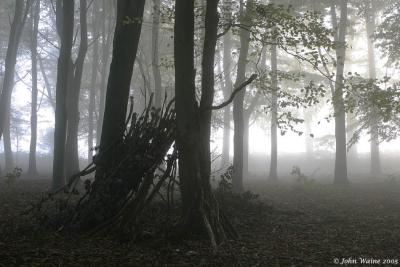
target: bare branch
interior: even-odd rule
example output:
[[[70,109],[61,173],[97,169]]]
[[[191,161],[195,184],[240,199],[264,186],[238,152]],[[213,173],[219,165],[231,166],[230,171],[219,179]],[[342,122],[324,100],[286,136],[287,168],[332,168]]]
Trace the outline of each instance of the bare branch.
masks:
[[[238,92],[239,92],[252,82],[257,78],[257,74],[252,74],[249,79],[244,82],[234,89],[231,95],[228,100],[216,106],[212,106],[204,109],[205,110],[217,110],[223,108],[231,103]]]

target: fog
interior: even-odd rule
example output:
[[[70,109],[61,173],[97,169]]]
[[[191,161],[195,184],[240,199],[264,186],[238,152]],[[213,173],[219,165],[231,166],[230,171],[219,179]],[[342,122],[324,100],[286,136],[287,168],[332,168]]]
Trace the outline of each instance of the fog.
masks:
[[[126,0],[4,0],[0,5],[0,265],[9,266],[115,266],[263,266],[398,265],[400,227],[400,2],[395,0]]]

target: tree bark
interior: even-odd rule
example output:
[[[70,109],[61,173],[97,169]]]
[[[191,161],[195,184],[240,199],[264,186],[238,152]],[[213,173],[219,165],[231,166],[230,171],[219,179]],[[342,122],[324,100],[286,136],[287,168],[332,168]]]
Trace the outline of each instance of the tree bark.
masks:
[[[373,35],[375,31],[376,27],[375,20],[375,11],[374,2],[370,0],[371,1],[367,1],[367,7],[365,21],[366,19],[366,26],[368,49],[368,61],[369,79],[376,79],[376,75],[375,56]],[[378,122],[376,112],[372,106],[371,118],[370,133],[371,137],[370,144],[370,174],[376,177],[382,174],[381,168],[379,143],[378,136]]]
[[[134,2],[129,0],[118,0],[117,5],[117,20],[114,37],[114,44],[106,95],[106,102],[101,135],[100,148],[100,153],[102,156],[98,161],[98,166],[106,166],[111,160],[112,153],[102,153],[115,142],[121,139],[123,135],[125,124],[131,79],[140,37],[145,0],[139,0]],[[96,173],[96,179],[100,179],[105,171],[100,169]]]
[[[88,47],[87,26],[87,4],[86,0],[80,0],[80,42],[78,55],[74,64],[70,64],[73,66],[72,83],[68,91],[67,102],[68,106],[67,111],[67,118],[68,122],[67,127],[65,170],[66,176],[68,178],[79,172],[79,162],[78,143],[79,113],[79,100],[84,64]]]
[[[277,171],[278,154],[277,141],[277,130],[278,132],[277,117],[278,108],[277,101],[278,82],[277,75],[277,46],[272,44],[271,49],[271,69],[272,75],[271,80],[272,78],[271,89],[271,147],[271,153],[270,168],[268,180],[271,182],[275,182],[278,180]]]
[[[162,104],[162,83],[160,70],[159,65],[159,40],[160,18],[160,0],[153,0],[153,13],[152,36],[152,69],[154,78],[155,100],[155,107],[160,108]]]
[[[66,101],[68,90],[70,87],[70,66],[73,37],[74,17],[74,1],[66,0],[57,0],[57,23],[58,33],[60,37],[61,44],[57,70],[56,99],[55,124],[54,141],[53,175],[53,192],[65,185],[65,175],[64,171],[65,157],[65,150],[67,131],[67,114]]]
[[[232,183],[234,191],[239,192],[243,191],[243,163],[244,129],[244,118],[243,109],[245,90],[241,90],[234,99],[233,106],[234,135],[234,155],[233,164],[234,170],[233,179]],[[240,30],[240,49],[238,66],[237,71],[237,76],[235,86],[236,87],[245,81],[246,68],[250,37],[250,33],[247,27],[249,27],[247,19],[247,15],[244,11],[244,4],[242,0],[241,3],[240,8],[241,24],[243,25]],[[247,4],[248,6],[246,10],[250,8],[251,2],[250,0]]]
[[[197,146],[199,129],[198,106],[196,101],[195,86],[194,53],[194,41],[193,37],[194,33],[194,0],[177,0],[175,9],[174,44],[175,74],[175,88],[177,129],[178,131],[177,142],[177,146],[179,153],[179,175],[181,183],[182,204],[183,214],[190,214],[191,210],[200,197],[198,193],[200,178]]]
[[[176,0],[174,31],[175,33],[174,46],[175,70],[175,85],[177,132],[177,137],[176,141],[179,158],[179,174],[184,224],[183,229],[184,233],[197,234],[207,233],[215,250],[217,242],[222,240],[225,236],[222,223],[219,215],[220,211],[211,190],[210,179],[211,164],[210,151],[211,110],[214,94],[214,61],[217,36],[218,16],[218,1],[211,0],[207,1],[205,20],[205,31],[203,47],[202,68],[202,92],[199,106],[196,100],[194,60],[194,0]]]
[[[336,49],[336,55],[337,65],[336,69],[335,90],[333,98],[335,117],[335,128],[336,150],[335,160],[334,181],[335,184],[343,185],[348,183],[347,170],[347,155],[346,132],[346,125],[344,105],[343,98],[344,76],[343,77],[346,51],[345,44],[346,33],[347,13],[347,0],[340,0],[340,7],[341,13],[339,27],[335,27],[337,19],[336,16],[335,5],[331,4],[332,21],[335,31],[337,48]]]
[[[37,65],[37,43],[38,27],[40,16],[40,0],[37,0],[31,13],[33,18],[33,25],[31,29],[31,47],[30,45],[31,53],[31,60],[32,68],[31,72],[32,80],[31,106],[31,135],[29,157],[29,163],[28,174],[31,176],[36,176],[37,174],[36,154],[37,136],[37,113],[38,91],[37,78],[38,74]]]

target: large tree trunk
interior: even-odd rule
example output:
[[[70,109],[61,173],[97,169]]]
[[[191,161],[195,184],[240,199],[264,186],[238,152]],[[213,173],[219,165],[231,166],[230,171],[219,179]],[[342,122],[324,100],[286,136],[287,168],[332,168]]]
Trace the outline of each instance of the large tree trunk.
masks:
[[[67,127],[66,153],[65,166],[65,172],[67,179],[78,172],[79,172],[79,164],[78,141],[79,115],[79,106],[80,92],[83,70],[88,46],[87,33],[87,4],[86,0],[80,0],[80,40],[79,51],[74,66],[72,82],[67,98],[67,102],[68,106],[67,111],[67,118],[68,122]]]
[[[112,23],[112,19],[110,17],[107,25],[106,21],[107,15],[107,11],[112,14],[114,9],[114,5],[107,0],[103,0],[103,12],[102,35],[102,54],[101,58],[102,62],[101,67],[101,80],[100,85],[99,108],[97,125],[96,136],[96,143],[98,147],[100,143],[101,133],[103,122],[105,106],[107,86],[107,75],[109,68],[109,56],[111,48],[112,32],[113,27],[114,23]]]
[[[29,157],[29,163],[28,174],[31,176],[36,176],[37,174],[36,154],[37,136],[37,113],[38,91],[37,78],[38,74],[37,67],[37,43],[38,27],[40,16],[40,0],[36,0],[35,5],[31,13],[33,18],[33,25],[31,29],[31,59],[32,69],[31,73],[32,79],[31,109],[31,135]]]
[[[155,99],[155,106],[160,109],[162,102],[162,86],[161,75],[159,65],[159,40],[160,18],[160,0],[153,0],[153,13],[152,36],[152,67],[154,79]]]
[[[369,79],[376,79],[375,55],[374,48],[374,44],[373,35],[375,31],[376,26],[375,21],[375,12],[374,1],[368,1],[367,4],[368,6],[366,12],[366,27],[368,42],[368,59]],[[381,168],[379,143],[378,136],[378,123],[376,114],[376,110],[372,110],[371,115],[371,119],[370,132],[371,136],[370,145],[370,171],[371,175],[375,176],[379,176],[382,172]]]
[[[145,0],[139,0],[134,2],[129,0],[119,0],[117,3],[117,20],[114,37],[114,44],[106,95],[106,102],[101,135],[100,148],[101,159],[97,159],[97,165],[106,167],[110,160],[112,153],[102,153],[115,142],[121,139],[125,128],[125,124],[129,94],[131,80],[140,37]],[[101,179],[105,171],[100,167],[96,173],[96,179]]]
[[[243,88],[236,96],[233,103],[233,110],[234,132],[234,154],[233,165],[234,169],[233,180],[233,190],[237,192],[243,191],[243,161],[244,153],[243,155],[244,137],[244,107],[243,109],[245,91]],[[240,49],[236,80],[235,87],[241,84],[245,81],[246,68],[250,37],[250,31],[246,28],[249,27],[247,18],[248,14],[245,14],[244,9],[244,4],[242,0],[241,2],[240,8],[242,26],[240,30]],[[248,1],[246,10],[250,8],[251,1]]]
[[[194,0],[177,0],[175,11],[175,24],[174,29],[175,35],[174,39],[175,81],[176,114],[178,135],[177,138],[177,146],[179,153],[179,174],[181,187],[183,214],[189,214],[196,204],[200,197],[198,192],[201,187],[200,182],[200,171],[198,149],[199,118],[198,117],[198,105],[196,101],[195,84],[194,55],[194,41],[193,37],[194,33]],[[197,225],[202,221],[198,218]],[[193,216],[187,215],[191,218]]]
[[[7,126],[7,120],[9,121],[12,91],[14,86],[14,75],[16,63],[18,49],[22,32],[29,10],[31,4],[31,0],[15,0],[15,8],[14,17],[11,26],[7,49],[6,57],[5,62],[5,71],[3,80],[3,84],[0,101],[0,139],[4,131]]]
[[[53,174],[53,190],[57,190],[65,185],[65,175],[64,171],[65,157],[65,148],[67,132],[67,114],[66,101],[68,89],[70,86],[70,66],[73,37],[74,17],[74,1],[66,0],[57,0],[57,27],[61,42],[60,54],[59,55],[57,70],[56,101],[55,121],[54,142]]]
[[[344,69],[346,48],[345,46],[347,15],[347,0],[341,0],[340,5],[341,13],[339,27],[336,26],[337,22],[336,13],[334,4],[331,5],[332,20],[336,34],[336,42],[337,46],[336,51],[336,56],[337,64],[336,71],[335,90],[333,98],[335,117],[335,127],[336,149],[335,162],[334,179],[334,183],[343,185],[348,183],[347,170],[346,122],[343,98],[344,76],[343,77]]]
[[[194,61],[194,0],[176,0],[174,38],[175,75],[176,115],[178,135],[176,140],[179,153],[179,173],[181,189],[184,226],[184,233],[208,234],[214,249],[219,241],[225,237],[222,223],[219,216],[220,212],[211,191],[210,178],[211,165],[210,148],[211,114],[211,109],[214,93],[214,59],[217,36],[218,14],[217,10],[218,1],[211,0],[207,1],[205,20],[205,31],[202,62],[202,93],[199,107],[196,99]]]
[[[271,95],[271,146],[270,156],[271,158],[270,161],[270,168],[268,180],[272,182],[276,182],[278,180],[277,171],[278,151],[277,146],[277,130],[278,132],[277,125],[277,115],[278,110],[277,99],[278,84],[277,73],[277,46],[272,44],[271,49],[271,70],[272,74]]]

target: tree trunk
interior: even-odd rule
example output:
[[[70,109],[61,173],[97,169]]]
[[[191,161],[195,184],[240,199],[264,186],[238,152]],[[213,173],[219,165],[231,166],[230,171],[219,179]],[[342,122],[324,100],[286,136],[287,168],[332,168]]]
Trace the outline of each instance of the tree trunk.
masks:
[[[99,26],[99,12],[98,1],[95,1],[93,5],[92,22],[92,28],[93,42],[94,40],[93,47],[93,54],[91,74],[91,79],[89,95],[88,120],[88,163],[92,162],[93,155],[94,137],[94,119],[95,107],[96,93],[98,72],[99,60],[99,40],[97,39],[99,34],[98,28]]]
[[[250,155],[249,146],[249,141],[250,121],[251,117],[254,111],[259,104],[260,97],[260,93],[257,91],[255,96],[252,98],[250,103],[247,109],[244,110],[244,132],[243,139],[244,137],[243,158],[243,175],[248,178],[249,172],[249,159]],[[261,62],[260,69],[265,72],[266,66],[266,52],[264,48],[262,48],[261,55],[260,64]]]
[[[15,8],[14,17],[11,26],[7,49],[6,57],[5,62],[5,71],[3,80],[3,84],[0,101],[0,139],[4,131],[7,126],[7,120],[9,121],[12,91],[14,86],[14,75],[16,63],[18,49],[22,32],[29,10],[31,4],[31,0],[26,0],[26,4],[24,0],[15,0]]]
[[[35,6],[31,13],[33,18],[33,25],[31,29],[31,59],[32,69],[31,73],[32,79],[32,84],[31,107],[31,135],[29,157],[29,163],[28,174],[31,176],[36,176],[37,174],[36,154],[37,136],[37,113],[38,91],[37,78],[38,74],[37,67],[37,43],[38,27],[40,16],[40,0],[36,0]]]
[[[38,61],[42,77],[44,81],[46,90],[47,92],[47,97],[50,104],[54,112],[55,112],[55,108],[56,104],[55,103],[55,99],[53,99],[52,92],[52,87],[48,79],[43,63],[43,61],[39,55],[38,57]]]
[[[335,90],[333,98],[335,117],[335,128],[336,150],[335,160],[334,183],[342,185],[348,183],[347,170],[346,122],[343,98],[344,76],[343,77],[344,69],[346,48],[345,46],[347,15],[347,0],[341,0],[340,3],[341,14],[339,28],[335,27],[337,19],[334,4],[331,5],[332,19],[337,38],[336,42],[337,46],[336,51],[336,56],[337,64],[336,71]]]
[[[249,165],[248,167],[249,161],[249,138],[250,122],[250,118],[249,114],[244,114],[244,123],[243,140],[244,138],[243,145],[243,176],[246,177],[248,176],[249,170]]]
[[[175,75],[176,116],[178,133],[176,141],[179,154],[179,172],[184,224],[184,233],[208,234],[213,247],[216,248],[218,242],[225,238],[223,226],[219,216],[220,212],[211,190],[210,179],[211,164],[210,151],[211,110],[214,94],[214,65],[215,49],[217,38],[218,14],[218,1],[211,0],[207,1],[205,20],[205,29],[202,63],[202,93],[199,107],[196,100],[194,58],[194,0],[176,0],[174,29],[175,35],[174,43]]]
[[[58,32],[61,41],[61,45],[57,69],[56,100],[55,122],[54,141],[53,175],[53,191],[57,190],[65,185],[65,175],[64,171],[65,155],[65,149],[67,130],[67,114],[66,101],[68,90],[70,87],[70,66],[73,37],[74,17],[74,1],[66,0],[57,0],[57,24]]]
[[[152,67],[154,79],[155,99],[155,107],[160,108],[162,104],[162,86],[161,75],[159,65],[159,40],[160,18],[160,0],[153,0],[153,13],[152,36]]]
[[[232,61],[231,57],[232,47],[232,41],[231,32],[229,32],[224,35],[223,40],[223,64],[224,80],[225,84],[223,90],[225,100],[228,100],[232,92],[232,84],[231,73]],[[224,109],[223,122],[224,125],[223,138],[222,156],[221,163],[221,168],[227,168],[229,164],[230,160],[230,142],[231,128],[230,124],[232,115],[231,112],[231,105],[227,105]]]
[[[271,49],[271,69],[272,75],[271,80],[272,78],[271,91],[271,149],[271,153],[270,168],[268,180],[271,182],[275,182],[278,180],[277,171],[277,159],[278,155],[277,142],[277,130],[278,132],[277,117],[278,108],[277,101],[278,82],[277,73],[277,46],[272,44]]]
[[[6,173],[11,172],[14,167],[14,158],[11,144],[10,125],[10,113],[8,112],[5,123],[4,128],[4,135],[3,133],[4,139],[3,137],[4,142],[4,146],[5,164],[5,168],[4,168]]]
[[[107,9],[112,15],[113,5],[107,0],[103,0],[103,12],[102,35],[102,55],[101,60],[102,58],[101,73],[100,91],[99,102],[99,112],[97,125],[96,136],[96,143],[99,147],[100,142],[102,126],[103,122],[105,105],[106,98],[107,84],[107,74],[109,67],[109,57],[111,46],[113,24],[110,17],[108,25],[106,23],[106,19]],[[108,28],[105,27],[108,26]]]
[[[368,59],[369,79],[376,79],[375,55],[374,48],[374,44],[373,35],[375,31],[376,27],[375,20],[375,9],[373,1],[368,1],[367,4],[368,6],[366,12],[366,29],[368,41]],[[382,174],[381,168],[379,143],[378,136],[378,122],[376,112],[373,107],[371,114],[371,119],[370,132],[371,136],[370,145],[370,174],[376,177]]]
[[[305,144],[306,154],[308,158],[312,158],[314,151],[313,137],[311,137],[312,131],[312,127],[311,127],[313,119],[311,112],[311,111],[306,110],[304,111],[305,123]]]
[[[174,44],[175,74],[175,87],[177,130],[178,130],[177,142],[177,146],[179,153],[179,174],[181,187],[183,214],[189,214],[196,204],[200,197],[198,192],[200,188],[200,170],[197,147],[199,129],[198,106],[196,101],[195,86],[194,53],[194,41],[193,37],[194,33],[194,0],[177,0],[175,9]],[[197,226],[200,222],[200,218],[198,218]]]
[[[79,161],[78,144],[79,112],[79,108],[80,90],[81,86],[84,63],[86,56],[88,46],[87,33],[87,4],[86,0],[80,0],[80,40],[79,51],[74,66],[72,82],[67,99],[68,106],[67,113],[67,121],[68,119],[67,130],[65,171],[67,179],[68,178],[79,172]]]
[[[243,192],[243,161],[244,153],[243,155],[244,137],[244,110],[243,108],[245,91],[243,88],[236,96],[233,103],[234,138],[234,154],[233,165],[234,169],[233,180],[233,190],[237,192]],[[250,37],[250,32],[247,28],[249,27],[247,18],[248,14],[245,14],[244,9],[244,4],[241,0],[240,5],[241,22],[243,26],[241,27],[240,32],[240,44],[241,46],[239,55],[239,59],[237,71],[237,76],[235,84],[235,88],[236,87],[241,84],[245,81],[246,68]],[[251,2],[250,0],[247,4],[248,6],[246,10],[250,8]]]
[[[101,135],[100,148],[100,153],[102,156],[98,161],[98,166],[106,166],[111,161],[109,157],[112,156],[112,153],[102,153],[115,142],[121,139],[123,135],[125,124],[131,79],[140,37],[145,0],[139,0],[134,2],[129,0],[119,0],[117,3],[117,21],[115,29],[112,59],[108,81],[106,96],[106,102]],[[100,179],[104,173],[104,170],[99,169],[96,173],[96,179]]]

